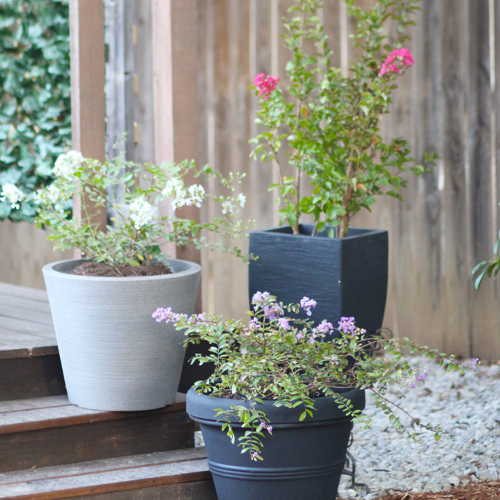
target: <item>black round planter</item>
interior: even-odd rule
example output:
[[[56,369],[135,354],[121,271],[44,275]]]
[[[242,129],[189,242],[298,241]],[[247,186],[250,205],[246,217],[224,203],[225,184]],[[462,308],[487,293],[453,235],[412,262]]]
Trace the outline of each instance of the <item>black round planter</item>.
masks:
[[[299,227],[301,235],[293,235],[290,227],[282,227],[250,232],[249,251],[259,258],[249,262],[249,300],[258,291],[267,291],[276,296],[278,301],[286,303],[298,303],[304,295],[318,302],[311,317],[317,324],[325,319],[329,321],[336,327],[342,316],[355,317],[357,326],[367,329],[368,335],[373,335],[382,325],[386,301],[388,277],[388,231],[356,228],[350,228],[348,238],[327,238],[327,230],[312,238],[313,225],[304,224]],[[303,312],[301,318],[308,318]]]
[[[352,423],[331,397],[316,398],[314,417],[299,421],[303,408],[274,407],[273,401],[267,401],[255,408],[263,410],[273,426],[273,433],[265,437],[262,452],[263,461],[251,461],[247,453],[241,455],[241,447],[234,445],[221,429],[223,423],[215,418],[215,409],[227,409],[238,401],[201,395],[192,389],[187,394],[187,414],[200,424],[207,451],[209,468],[212,473],[219,500],[335,500],[341,474],[344,467]],[[342,394],[350,399],[355,409],[363,409],[365,405],[365,392],[354,388]],[[244,432],[239,423],[233,423],[236,444]]]

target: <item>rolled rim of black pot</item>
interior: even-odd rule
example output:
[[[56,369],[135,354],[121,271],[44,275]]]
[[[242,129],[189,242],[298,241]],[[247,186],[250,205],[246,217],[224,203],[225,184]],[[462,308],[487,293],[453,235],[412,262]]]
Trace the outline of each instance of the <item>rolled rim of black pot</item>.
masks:
[[[223,423],[224,419],[217,418],[218,409],[225,411],[234,405],[241,405],[249,408],[252,402],[247,400],[222,398],[201,394],[191,388],[186,395],[186,411],[193,420],[198,421]],[[303,405],[293,408],[289,408],[282,406],[275,406],[276,400],[267,400],[262,403],[257,403],[254,408],[264,412],[268,420],[273,424],[294,424],[300,421],[300,416],[305,409]],[[331,396],[314,398],[314,406],[313,417],[307,416],[306,421],[321,422],[348,418],[345,412]],[[365,406],[365,390],[355,389],[339,390],[342,396],[351,402],[353,410],[363,410]],[[232,415],[229,421],[236,423],[239,421]]]

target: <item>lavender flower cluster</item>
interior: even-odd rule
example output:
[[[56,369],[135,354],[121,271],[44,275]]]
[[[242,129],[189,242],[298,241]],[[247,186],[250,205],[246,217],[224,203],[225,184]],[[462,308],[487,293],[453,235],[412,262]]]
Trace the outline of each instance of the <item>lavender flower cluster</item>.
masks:
[[[266,291],[264,292],[257,291],[252,298],[252,305],[255,312],[262,310],[264,314],[264,318],[268,320],[272,323],[276,323],[279,328],[285,331],[291,331],[290,318],[283,317],[285,312],[282,306],[276,302],[276,298]],[[184,321],[188,327],[207,324],[207,320],[204,314],[200,314],[189,316],[185,314],[176,313],[169,307],[167,308],[159,308],[151,315],[158,322],[172,323],[175,324]],[[354,317],[342,317],[338,324],[337,330],[348,336],[353,336],[356,334],[365,334],[366,330],[356,327]],[[323,337],[327,335],[332,335],[335,329],[331,322],[324,320],[317,326],[312,329],[309,341],[312,345],[319,336]],[[314,299],[304,296],[300,301],[300,306],[310,317],[317,303]],[[263,326],[257,316],[253,316],[247,327],[246,336],[252,336],[252,330],[260,329]],[[297,340],[303,339],[305,335],[303,330],[297,330]],[[339,364],[338,358],[334,356],[332,361],[336,364]],[[245,354],[242,349],[242,354]]]

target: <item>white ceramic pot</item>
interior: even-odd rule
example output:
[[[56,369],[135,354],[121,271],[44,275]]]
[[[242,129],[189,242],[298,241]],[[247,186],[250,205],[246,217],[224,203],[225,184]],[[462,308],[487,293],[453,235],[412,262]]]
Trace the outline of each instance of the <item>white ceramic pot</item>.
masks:
[[[68,396],[71,403],[89,409],[113,411],[135,411],[159,408],[173,403],[179,382],[185,353],[183,333],[175,330],[172,325],[156,322],[151,315],[159,307],[170,307],[176,312],[189,314],[193,312],[200,279],[201,268],[197,263],[171,259],[169,263],[174,272],[166,275],[142,277],[97,277],[68,274],[64,272],[77,266],[82,260],[62,261],[46,265],[43,269]]]

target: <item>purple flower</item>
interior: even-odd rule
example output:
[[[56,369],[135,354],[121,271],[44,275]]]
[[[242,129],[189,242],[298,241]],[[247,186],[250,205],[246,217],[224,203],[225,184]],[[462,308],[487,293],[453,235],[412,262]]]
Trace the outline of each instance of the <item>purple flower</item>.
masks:
[[[269,434],[271,434],[273,429],[273,426],[272,425],[268,425],[267,428]]]
[[[353,317],[341,317],[341,319],[338,323],[338,330],[347,335],[352,335],[355,331],[356,328],[355,323],[355,318]]]
[[[290,328],[290,326],[288,320],[285,318],[279,318],[278,321],[279,328],[280,327],[285,330],[289,330]]]
[[[166,319],[169,318],[172,313],[171,308],[163,309],[165,308],[157,308],[157,310],[156,311],[152,313],[152,318],[156,318],[156,322],[169,321],[171,321]]]
[[[260,422],[260,427],[265,428],[266,428],[266,426],[265,422]]]
[[[284,313],[283,312],[282,308],[277,304],[275,303],[271,305],[264,305],[263,309],[264,311],[265,316],[270,320],[275,320]]]
[[[251,453],[252,459],[256,459],[258,456],[258,452],[256,451],[252,451]]]
[[[311,344],[314,344],[315,343],[315,339],[314,336],[315,335],[311,336],[310,340],[309,340]]]
[[[335,365],[339,365],[339,361],[337,356],[333,355],[332,357],[332,361]]]
[[[312,316],[311,308],[315,308],[317,303],[316,301],[305,296],[301,299],[300,304],[300,306],[306,311],[308,316]]]
[[[316,331],[326,335],[326,334],[330,334],[331,336],[333,329],[333,325],[325,320],[323,320],[321,324],[316,328]]]
[[[252,298],[252,302],[254,310],[262,309],[266,317],[272,321],[276,319],[283,314],[283,310],[275,301],[275,297],[270,295],[269,292],[256,292]]]
[[[300,332],[297,336],[298,341],[299,340],[303,338],[303,334],[301,333]]]
[[[255,317],[253,317],[248,326],[250,330],[251,329],[254,329],[259,328],[260,325],[258,319]],[[248,332],[247,335],[250,335]]]
[[[474,369],[474,371],[477,371],[478,361],[479,363],[479,358],[473,358],[469,364],[470,367]]]
[[[414,389],[416,387],[416,383],[423,382],[425,381],[428,375],[428,373],[425,369],[423,372],[418,375],[415,379],[415,381],[410,383],[409,386]]]
[[[270,297],[270,293],[268,292],[261,292],[259,291],[254,294],[252,298],[252,305],[254,306],[254,310],[256,310],[264,304],[268,302],[269,302]]]
[[[171,323],[169,322],[175,323],[179,322],[183,318],[187,319],[187,316],[176,313],[173,313],[172,309],[169,307],[167,308],[158,308],[152,315],[153,318],[156,318],[156,322],[160,322],[164,321],[166,323]]]

